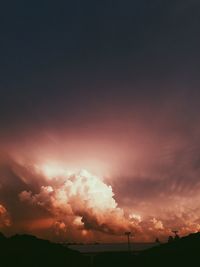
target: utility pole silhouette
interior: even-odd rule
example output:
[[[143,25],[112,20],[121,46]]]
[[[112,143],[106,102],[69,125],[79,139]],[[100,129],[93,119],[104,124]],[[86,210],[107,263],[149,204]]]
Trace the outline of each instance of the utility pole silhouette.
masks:
[[[128,251],[131,252],[130,239],[131,232],[125,232],[125,234],[127,237],[128,247]]]

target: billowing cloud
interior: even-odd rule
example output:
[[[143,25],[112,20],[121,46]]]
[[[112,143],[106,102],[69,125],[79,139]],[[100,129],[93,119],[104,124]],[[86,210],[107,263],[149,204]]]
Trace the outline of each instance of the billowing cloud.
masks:
[[[10,216],[7,210],[4,206],[5,205],[0,204],[0,229],[5,227],[9,227],[11,225],[11,221]]]
[[[90,174],[90,173],[83,169],[79,174],[62,174],[62,176],[47,177],[45,182],[49,185],[42,186],[37,194],[30,191],[22,191],[19,195],[20,200],[27,202],[31,205],[39,206],[45,209],[53,215],[57,222],[56,225],[60,230],[62,229],[67,231],[67,228],[75,228],[85,230],[93,230],[103,232],[110,234],[122,235],[126,229],[128,229],[131,225],[129,221],[125,219],[125,216],[123,210],[119,208],[114,198],[114,194],[111,187],[106,184],[99,178]]]
[[[162,194],[153,196],[153,194],[140,196],[133,191],[131,196],[129,193],[120,195],[119,187],[115,194],[116,185],[113,189],[109,183],[109,179],[94,175],[85,170],[77,172],[70,171],[66,168],[49,164],[44,165],[37,162],[25,163],[19,163],[13,160],[7,160],[7,167],[4,166],[5,162],[1,164],[1,177],[7,177],[6,181],[1,178],[1,199],[9,209],[12,219],[12,225],[10,225],[10,216],[5,208],[2,204],[1,209],[2,213],[1,220],[4,225],[10,226],[6,233],[10,233],[23,232],[35,234],[43,237],[55,240],[71,241],[112,240],[119,241],[124,239],[124,232],[128,230],[132,232],[135,240],[141,241],[148,241],[153,240],[157,237],[164,241],[171,234],[173,229],[178,229],[181,235],[200,230],[200,211],[198,206],[199,200],[198,194],[194,196],[182,194],[186,191],[180,191],[178,195],[173,192],[167,198],[160,186],[158,191]],[[135,189],[142,193],[143,186],[135,179]],[[147,185],[150,179],[143,182]],[[133,188],[134,182],[128,185]],[[127,203],[125,197],[129,197]],[[122,185],[121,179],[119,184]]]

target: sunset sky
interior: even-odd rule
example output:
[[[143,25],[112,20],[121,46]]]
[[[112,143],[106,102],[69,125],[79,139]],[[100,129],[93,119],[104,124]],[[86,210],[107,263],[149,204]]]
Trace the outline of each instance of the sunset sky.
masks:
[[[7,235],[18,233],[26,233],[56,241],[107,242],[120,242],[125,240],[124,231],[131,231],[136,241],[151,241],[158,237],[163,241],[175,228],[183,235],[200,230],[200,64],[200,2],[196,0],[126,0],[66,1],[4,1],[0,8],[1,33],[0,54],[0,230]]]

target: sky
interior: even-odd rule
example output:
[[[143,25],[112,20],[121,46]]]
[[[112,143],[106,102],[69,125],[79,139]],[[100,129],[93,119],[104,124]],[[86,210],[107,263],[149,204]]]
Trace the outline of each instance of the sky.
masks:
[[[145,0],[85,1],[75,0],[71,1],[8,1],[0,4],[0,28],[1,32],[0,55],[0,230],[7,235],[18,233],[26,233],[61,242],[124,242],[124,231],[132,231],[133,239],[139,242],[153,241],[157,237],[164,241],[171,234],[171,230],[179,230],[180,236],[200,230],[200,208],[199,204],[200,182],[200,123],[199,119],[200,105],[199,77],[200,37],[200,4],[198,0],[149,1]]]

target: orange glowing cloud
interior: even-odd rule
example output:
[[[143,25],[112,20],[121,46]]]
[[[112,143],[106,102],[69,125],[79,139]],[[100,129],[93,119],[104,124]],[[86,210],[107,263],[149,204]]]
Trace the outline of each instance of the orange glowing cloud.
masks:
[[[11,221],[10,216],[7,210],[4,205],[0,204],[0,228],[7,227],[11,226]]]
[[[42,166],[41,172],[42,170],[45,176],[47,185],[41,186],[39,193],[35,194],[30,191],[22,191],[19,195],[20,200],[27,202],[32,205],[40,206],[48,211],[60,222],[59,227],[60,230],[66,230],[69,225],[71,228],[95,230],[118,235],[123,234],[124,231],[131,226],[130,222],[125,217],[122,209],[119,208],[114,198],[113,199],[114,194],[111,187],[106,184],[103,180],[96,176],[92,175],[87,170],[82,170],[81,172],[69,175],[68,172],[58,169],[57,173],[55,168],[51,169],[51,167]],[[50,176],[46,175],[50,173]]]

